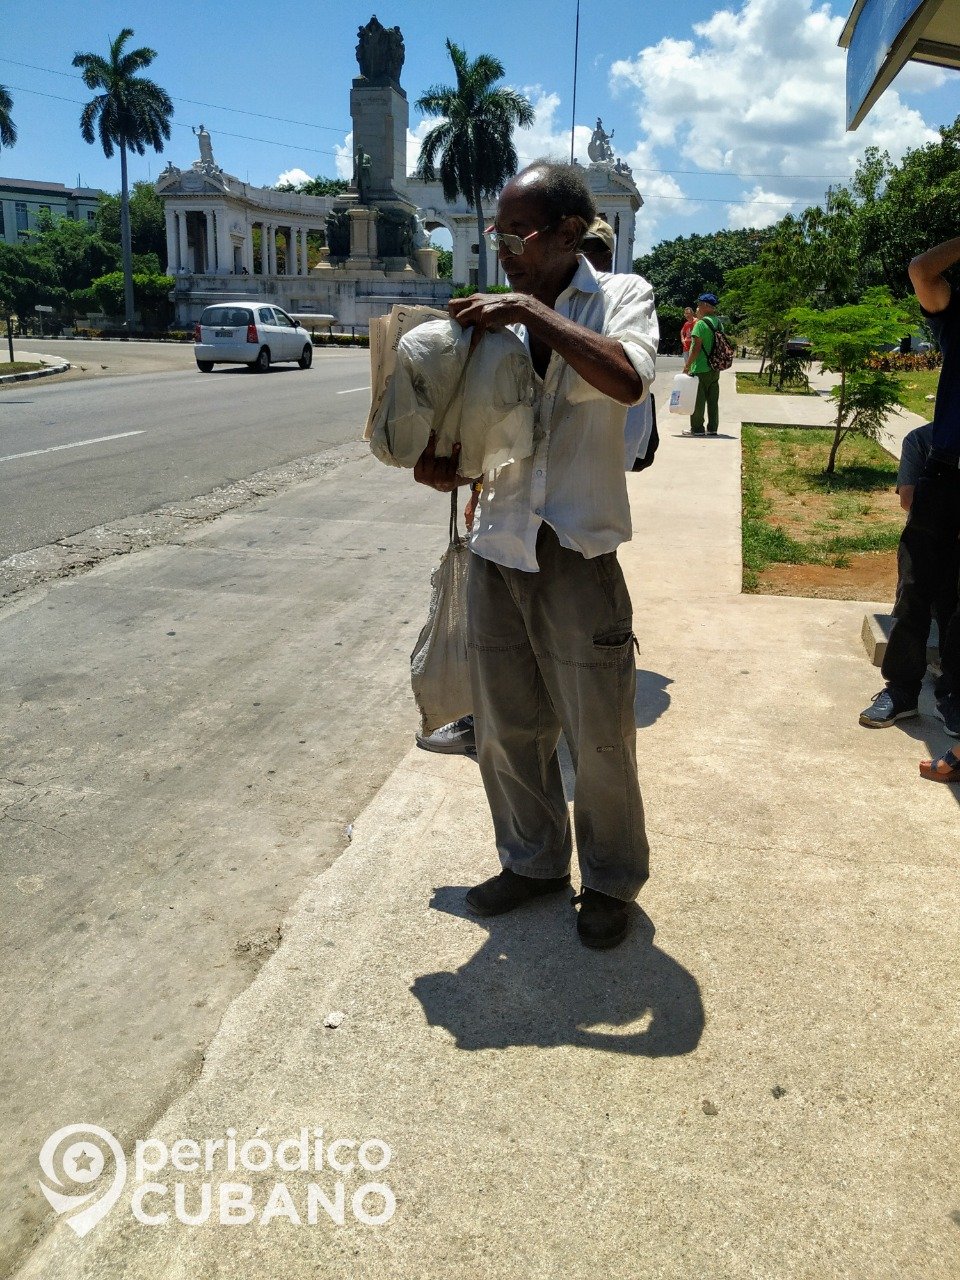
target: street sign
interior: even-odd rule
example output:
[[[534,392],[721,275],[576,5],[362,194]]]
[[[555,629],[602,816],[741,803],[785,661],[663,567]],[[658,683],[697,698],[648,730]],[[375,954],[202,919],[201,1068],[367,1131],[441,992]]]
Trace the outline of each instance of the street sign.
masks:
[[[49,305],[35,304],[35,312],[48,313],[54,313],[54,307]]]

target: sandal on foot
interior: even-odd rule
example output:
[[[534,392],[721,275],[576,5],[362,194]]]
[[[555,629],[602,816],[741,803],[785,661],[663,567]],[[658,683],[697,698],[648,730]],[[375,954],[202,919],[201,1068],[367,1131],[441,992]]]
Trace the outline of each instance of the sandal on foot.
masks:
[[[923,778],[929,780],[948,783],[960,783],[960,757],[953,750],[949,750],[937,759],[921,762],[919,766],[920,773]],[[946,765],[946,772],[940,767]]]

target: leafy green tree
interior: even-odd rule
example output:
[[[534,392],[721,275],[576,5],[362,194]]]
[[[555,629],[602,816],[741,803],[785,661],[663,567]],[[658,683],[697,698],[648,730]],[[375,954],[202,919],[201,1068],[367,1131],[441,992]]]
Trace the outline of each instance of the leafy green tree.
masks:
[[[134,298],[127,159],[128,149],[143,155],[149,144],[158,153],[163,151],[163,142],[170,137],[170,117],[173,113],[173,104],[166,92],[152,81],[137,74],[153,62],[156,52],[146,47],[126,51],[125,47],[134,32],[125,27],[110,44],[108,58],[92,53],[76,53],[72,64],[81,70],[84,83],[89,90],[103,90],[85,106],[81,115],[81,135],[88,144],[93,144],[98,135],[106,158],[112,157],[115,148],[119,149],[121,164],[121,242],[124,282],[124,312],[128,330],[134,327]]]
[[[529,100],[512,89],[494,86],[505,75],[502,62],[487,54],[470,61],[464,49],[447,39],[446,46],[456,71],[456,88],[436,84],[417,100],[416,107],[422,114],[442,120],[424,137],[415,176],[422,181],[435,181],[438,171],[445,199],[452,202],[462,195],[476,211],[478,234],[478,289],[486,290],[487,276],[482,199],[494,197],[517,171],[518,161],[513,141],[514,127],[530,127],[536,115]]]
[[[895,341],[911,322],[911,308],[894,300],[887,288],[869,289],[860,303],[820,311],[807,307],[793,309],[788,316],[790,322],[811,339],[815,356],[820,360],[823,370],[840,374],[840,383],[830,392],[836,407],[833,439],[825,473],[831,476],[835,470],[838,448],[849,434],[858,433],[877,441],[883,428],[887,414],[900,403],[900,385],[890,374],[869,367],[869,359],[881,346]]]
[[[17,140],[17,131],[12,119],[13,100],[8,90],[5,86],[0,85],[0,147],[12,148]]]
[[[38,217],[37,231],[31,240],[52,259],[56,267],[60,286],[69,293],[89,286],[94,278],[118,269],[120,264],[119,244],[105,243],[94,225],[65,217],[57,218],[46,212],[42,212]]]
[[[699,293],[712,292],[719,296],[726,286],[726,276],[728,272],[756,261],[763,247],[772,237],[772,230],[747,229],[743,230],[723,230],[707,235],[697,234],[661,242],[648,254],[634,260],[634,271],[648,280],[654,287],[658,305],[682,308],[693,304]]]
[[[300,184],[287,183],[279,184],[274,190],[322,197],[340,195],[349,189],[349,182],[343,179],[326,177],[319,175]]]
[[[138,274],[133,277],[136,294],[144,321],[151,327],[162,327],[168,323],[172,314],[172,309],[168,296],[175,286],[175,280],[169,276],[158,274]],[[125,278],[123,272],[117,271],[93,280],[90,291],[101,311],[109,316],[117,316],[123,312],[125,300]]]
[[[151,182],[139,181],[133,184],[129,194],[129,212],[132,255],[154,253],[164,262],[166,255],[166,229],[164,203]],[[119,194],[101,194],[96,216],[96,225],[102,240],[120,247],[122,244],[122,200]]]
[[[9,308],[19,316],[21,323],[34,316],[34,308],[38,304],[60,307],[68,300],[60,285],[57,265],[49,251],[33,241],[12,245],[0,240],[0,294]]]
[[[452,249],[447,249],[432,242],[427,246],[437,251],[438,255],[437,271],[440,279],[452,279],[453,271],[453,254]]]
[[[786,359],[786,343],[790,333],[789,311],[808,300],[808,291],[798,269],[793,220],[785,220],[790,225],[778,224],[776,236],[765,243],[756,262],[727,272],[727,288],[720,298],[722,311],[731,317],[733,332],[742,333],[761,353],[761,372],[767,367],[771,386],[776,374],[781,389],[788,372],[794,374],[793,380],[805,381],[805,375],[797,379],[796,370],[789,368]]]

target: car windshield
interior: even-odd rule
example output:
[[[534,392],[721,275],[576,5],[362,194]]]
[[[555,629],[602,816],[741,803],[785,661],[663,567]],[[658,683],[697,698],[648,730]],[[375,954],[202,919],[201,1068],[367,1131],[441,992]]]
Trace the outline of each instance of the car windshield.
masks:
[[[201,326],[235,328],[247,326],[254,321],[248,308],[219,306],[207,308],[202,314],[200,322]]]

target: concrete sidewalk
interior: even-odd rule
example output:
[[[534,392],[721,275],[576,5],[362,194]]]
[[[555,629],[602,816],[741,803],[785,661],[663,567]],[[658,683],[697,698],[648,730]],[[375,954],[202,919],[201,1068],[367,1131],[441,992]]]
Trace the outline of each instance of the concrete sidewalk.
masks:
[[[282,944],[224,1018],[195,1085],[157,1120],[152,1138],[283,1138],[320,1127],[330,1139],[383,1139],[394,1155],[385,1172],[157,1172],[145,1209],[171,1213],[165,1225],[143,1225],[130,1215],[133,1169],[124,1195],[102,1223],[81,1240],[60,1220],[18,1274],[42,1279],[227,1277],[540,1278],[954,1278],[960,1271],[960,1126],[957,1109],[958,791],[919,780],[916,760],[947,745],[925,690],[924,717],[888,734],[859,729],[856,716],[878,686],[859,639],[864,603],[740,595],[740,420],[755,420],[756,397],[737,397],[731,372],[722,378],[720,438],[682,439],[684,420],[662,415],[660,451],[653,469],[629,477],[636,535],[620,554],[633,596],[639,645],[639,755],[653,863],[628,942],[608,955],[581,948],[565,897],[486,923],[464,914],[463,888],[496,870],[489,818],[475,763],[410,751],[354,824],[352,846],[304,893],[284,924]],[[211,1220],[191,1227],[173,1219],[174,1182],[185,1183],[187,1212],[198,1212],[201,1183],[249,1182],[258,1214],[281,1179],[302,1222],[217,1226],[216,1186]],[[387,1185],[397,1210],[381,1227],[358,1222],[351,1194],[368,1181]],[[307,1225],[307,1182],[334,1196],[338,1179],[346,1183],[345,1225]],[[388,1202],[371,1192],[367,1213]]]

